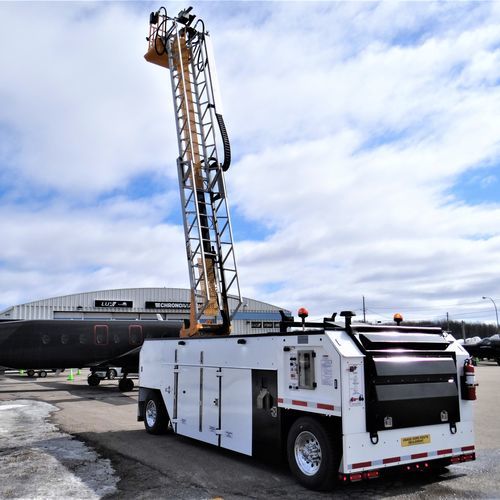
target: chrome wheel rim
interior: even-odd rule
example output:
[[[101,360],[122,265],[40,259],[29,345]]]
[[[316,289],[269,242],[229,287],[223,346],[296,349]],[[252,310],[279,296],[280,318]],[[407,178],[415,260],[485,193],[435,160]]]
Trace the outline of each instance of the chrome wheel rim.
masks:
[[[308,476],[312,476],[317,473],[321,465],[322,458],[321,447],[316,437],[310,431],[302,431],[297,437],[295,441],[294,452],[296,464],[302,473]]]
[[[157,416],[157,410],[155,402],[153,400],[149,400],[146,407],[146,415],[145,413],[146,421],[147,423],[150,428],[154,426],[156,422]]]

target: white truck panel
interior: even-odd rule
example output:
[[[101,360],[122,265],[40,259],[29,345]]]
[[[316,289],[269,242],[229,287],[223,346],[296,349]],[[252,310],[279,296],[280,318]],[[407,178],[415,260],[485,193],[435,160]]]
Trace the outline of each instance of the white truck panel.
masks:
[[[210,338],[206,339],[200,338],[192,339],[188,341],[180,341],[186,343],[177,346],[178,352],[178,363],[183,364],[200,365],[200,353],[203,352],[203,362],[204,366],[244,368],[277,369],[277,357],[275,348],[271,348],[267,338],[249,336],[244,338],[245,344],[238,344],[239,337]],[[172,340],[178,344],[179,340]],[[258,355],[254,354],[258,351]]]
[[[360,357],[364,357],[350,336],[344,331],[337,331],[333,332],[331,331],[327,331],[326,334],[330,341],[334,347],[339,353],[343,358],[348,358],[352,357],[356,358]]]
[[[202,402],[201,425],[200,438],[204,441],[215,445],[219,445],[219,437],[217,430],[219,427],[219,416],[220,394],[219,384],[220,382],[220,371],[216,368],[208,367],[204,367],[202,372],[203,376],[203,393]]]
[[[200,372],[199,368],[191,366],[180,366],[178,373],[178,412],[176,432],[180,434],[198,439],[201,439],[199,427],[200,397]]]
[[[472,447],[474,443],[474,431],[472,422],[457,422],[457,433],[451,434],[449,424],[434,425],[400,429],[388,430],[379,433],[379,441],[376,445],[371,442],[369,433],[344,434],[343,441],[343,460],[341,472],[348,473],[359,472],[408,463],[416,460],[421,461],[438,457],[445,457],[464,453],[463,447]],[[412,437],[416,444],[403,446],[404,442],[408,443]]]
[[[363,356],[354,357],[352,356],[348,358],[342,357],[341,362],[342,398],[342,429],[344,434],[356,433],[365,431],[365,397]]]
[[[159,340],[149,340],[143,344],[140,353],[140,386],[158,389],[165,389],[168,385],[174,382],[167,377],[171,374],[164,369],[169,364],[174,365],[175,350],[171,349],[172,344]]]
[[[249,455],[252,455],[252,391],[251,370],[247,369],[238,369],[224,368],[222,372],[221,409],[221,447]]]
[[[289,351],[280,350],[281,361],[278,373],[278,390],[280,407],[291,409],[299,409],[307,412],[340,416],[341,408],[340,357],[326,336],[322,335],[311,335],[307,344],[299,344],[296,336],[284,337],[283,346],[288,347]],[[300,387],[294,363],[291,359],[297,356],[299,351],[311,351],[312,349],[315,354],[313,365],[315,387],[309,389]]]

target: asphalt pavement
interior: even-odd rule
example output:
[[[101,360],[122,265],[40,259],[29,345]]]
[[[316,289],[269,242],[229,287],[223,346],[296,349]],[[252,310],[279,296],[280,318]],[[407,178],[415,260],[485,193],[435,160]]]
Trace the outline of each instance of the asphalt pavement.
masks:
[[[203,499],[220,497],[226,499],[259,498],[357,498],[361,497],[407,499],[438,498],[500,498],[500,393],[498,389],[500,366],[483,361],[477,369],[479,385],[476,406],[476,441],[477,461],[453,465],[440,474],[395,474],[379,479],[338,487],[333,493],[317,493],[306,490],[297,483],[285,465],[272,465],[175,435],[150,436],[136,419],[137,390],[123,394],[118,391],[116,381],[106,381],[94,389],[87,386],[85,373],[68,382],[66,372],[59,375],[50,374],[44,379],[29,379],[24,375],[9,373],[0,378],[0,498],[63,498],[156,499],[160,498]]]

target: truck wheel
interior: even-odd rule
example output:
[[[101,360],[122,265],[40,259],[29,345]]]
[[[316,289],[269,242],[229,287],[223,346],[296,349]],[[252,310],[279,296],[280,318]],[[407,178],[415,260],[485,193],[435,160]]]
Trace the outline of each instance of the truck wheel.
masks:
[[[26,373],[29,378],[34,378],[35,376],[35,371],[32,369],[28,369]]]
[[[110,369],[108,372],[108,379],[110,380],[114,380],[116,378],[117,374],[116,370],[114,369]]]
[[[327,428],[316,419],[311,417],[301,417],[292,424],[287,438],[287,453],[289,465],[292,472],[301,484],[308,488],[318,490],[331,490],[337,478],[341,455],[340,444],[336,443],[333,431]]]
[[[500,358],[497,358],[496,361],[499,366],[500,364]]]
[[[90,376],[89,374],[87,381],[89,386],[94,387],[98,386],[101,380],[99,376],[95,374],[91,374]]]
[[[41,378],[43,378],[47,377],[47,372],[45,370],[41,370],[38,372],[38,376]]]
[[[151,434],[162,434],[168,431],[169,427],[169,418],[163,402],[160,395],[154,392],[150,392],[145,401],[144,423],[146,431]]]

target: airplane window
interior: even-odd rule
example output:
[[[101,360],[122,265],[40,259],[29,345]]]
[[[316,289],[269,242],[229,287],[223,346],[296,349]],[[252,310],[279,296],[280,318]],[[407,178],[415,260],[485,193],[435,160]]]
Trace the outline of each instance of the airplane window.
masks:
[[[69,335],[67,334],[62,334],[61,337],[61,343],[64,344],[68,344],[69,340]]]
[[[87,337],[85,333],[81,333],[83,334],[80,334],[79,339],[80,344],[87,344]]]
[[[108,341],[108,326],[106,325],[95,325],[94,328],[95,339],[95,343],[98,345],[107,345]]]
[[[131,345],[138,345],[142,344],[143,340],[142,326],[140,325],[130,325],[129,328],[129,341]]]
[[[43,344],[49,344],[50,342],[50,336],[47,334],[43,334],[45,335],[42,335],[41,339]]]

